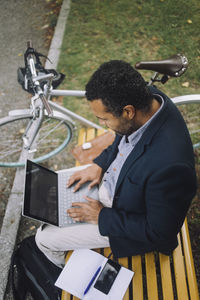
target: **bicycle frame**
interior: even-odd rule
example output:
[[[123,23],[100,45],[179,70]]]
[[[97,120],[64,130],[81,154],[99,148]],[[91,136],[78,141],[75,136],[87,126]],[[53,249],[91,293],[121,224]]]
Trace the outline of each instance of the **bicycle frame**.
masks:
[[[193,103],[200,103],[200,95],[198,94],[193,94],[189,95],[190,94],[182,96],[177,96],[170,99],[177,105],[181,104],[185,104],[189,102],[190,100]]]
[[[0,126],[17,124],[21,124],[25,118],[24,126],[25,134],[22,128],[21,135],[23,143],[22,147],[30,153],[38,150],[37,154],[42,155],[36,158],[39,161],[52,157],[64,149],[70,141],[76,128],[74,121],[78,121],[84,126],[91,127],[97,129],[104,129],[95,123],[94,123],[51,100],[52,96],[68,96],[84,98],[85,96],[85,90],[61,90],[55,88],[59,85],[53,83],[54,78],[56,78],[54,72],[50,73],[40,72],[42,73],[36,72],[34,57],[34,49],[31,48],[26,57],[25,64],[28,69],[24,79],[24,83],[23,88],[34,95],[31,99],[31,104],[30,109],[23,109],[10,111],[8,117],[1,119]],[[155,82],[160,82],[164,84],[171,76],[174,77],[180,76],[187,67],[187,59],[183,61],[182,56],[177,55],[165,61],[150,62],[150,67],[148,62],[141,62],[137,64],[139,69],[148,69],[156,72],[147,85],[151,85]],[[200,103],[200,95],[189,95],[172,98],[172,100],[176,105]],[[49,144],[49,138],[53,133],[56,138],[57,144]],[[193,145],[196,149],[200,144],[198,139],[194,135],[194,141]],[[4,163],[2,160],[2,165],[9,166],[18,166],[17,161],[13,163]],[[43,146],[46,141],[49,149],[55,148],[47,152],[43,151],[44,147]],[[192,127],[190,133],[196,134],[196,128]],[[19,148],[16,141],[16,148],[11,154],[16,152]],[[5,147],[6,151],[7,140],[5,138]],[[40,153],[44,152],[44,156]],[[13,147],[8,147],[9,149]]]
[[[31,99],[31,109],[25,109],[13,110],[9,112],[9,116],[12,116],[13,118],[22,116],[23,115],[32,116],[23,136],[24,148],[30,151],[34,152],[36,150],[30,150],[31,147],[36,137],[42,122],[45,115],[47,116],[52,115],[62,121],[63,120],[67,121],[70,126],[72,130],[75,128],[75,124],[73,120],[79,121],[83,125],[88,127],[92,127],[96,129],[102,129],[102,127],[71,111],[50,100],[48,100],[48,104],[50,108],[50,111],[45,110],[44,104],[41,99],[37,96],[33,96]],[[85,97],[85,91],[65,90],[50,90],[49,93],[48,98],[52,96],[70,96]]]
[[[64,120],[68,122],[72,130],[74,126],[73,118],[86,126],[93,127],[97,129],[101,129],[102,127],[90,121],[51,101],[50,100],[51,96],[72,96],[85,97],[85,91],[63,90],[52,90],[52,81],[54,77],[54,73],[50,73],[41,75],[37,74],[36,69],[36,63],[40,64],[39,56],[32,47],[31,40],[28,43],[28,48],[25,54],[25,66],[28,67],[31,74],[31,83],[34,88],[35,95],[31,99],[32,105],[30,113],[33,117],[30,121],[27,127],[25,134],[23,138],[25,146],[29,150],[37,134],[43,119],[44,115],[48,115],[50,117],[56,115],[60,120]],[[42,89],[40,83],[40,82],[47,79],[47,82]],[[28,86],[28,75],[25,76],[26,85]],[[27,134],[30,130],[31,132],[30,138],[27,138]],[[34,128],[33,131],[31,130],[32,124]]]
[[[91,127],[93,127],[97,129],[102,129],[102,127],[98,125],[71,111],[49,100],[50,101],[48,101],[51,107],[57,111],[58,111],[69,117],[70,117],[75,120],[79,121],[86,126]],[[50,91],[50,95],[53,96],[72,96],[81,97],[85,97],[85,91],[81,90],[54,90],[54,89]]]

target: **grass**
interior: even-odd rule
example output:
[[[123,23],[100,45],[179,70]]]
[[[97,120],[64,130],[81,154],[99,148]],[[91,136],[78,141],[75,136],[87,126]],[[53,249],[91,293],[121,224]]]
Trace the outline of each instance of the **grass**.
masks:
[[[176,1],[172,0],[151,0],[147,1],[143,0],[115,0],[111,1],[103,0],[71,0],[71,7],[62,47],[58,70],[66,74],[66,78],[61,87],[67,89],[79,89],[84,90],[86,84],[89,78],[99,65],[105,61],[113,59],[121,59],[129,62],[134,66],[137,61],[144,60],[155,60],[167,58],[177,53],[182,53],[186,55],[189,61],[189,67],[185,74],[179,78],[171,78],[165,86],[158,86],[171,97],[185,94],[200,93],[200,74],[198,66],[200,65],[200,24],[199,20],[200,10],[200,0],[194,0],[187,1],[183,0]],[[200,253],[199,249],[200,239],[200,200],[200,190],[198,193],[189,212],[189,224],[192,242],[193,252],[198,274],[199,285],[200,287]],[[70,109],[95,122],[96,120],[90,111],[86,100],[72,97],[68,97],[63,99],[63,104]],[[152,73],[148,71],[141,71],[142,75],[148,81]],[[200,169],[198,164],[197,171],[200,179]]]
[[[178,53],[183,53],[188,57],[190,64],[188,71],[180,78],[171,80],[163,89],[172,97],[178,94],[193,93],[197,90],[198,84],[200,80],[200,74],[196,68],[200,61],[200,39],[198,33],[200,29],[199,20],[200,8],[200,4],[198,0],[184,1],[185,0],[175,2],[171,0],[158,1],[158,0],[145,1],[117,0],[113,1],[97,0],[73,0],[71,3],[71,9],[65,34],[59,66],[60,70],[67,74],[64,86],[62,87],[69,88],[83,89],[90,76],[97,67],[103,62],[112,59],[122,59],[127,61],[134,65],[137,61],[144,60],[154,60],[167,58],[172,55]],[[148,80],[151,73],[144,71],[141,74]],[[186,80],[189,84],[189,88],[185,89],[182,85]]]

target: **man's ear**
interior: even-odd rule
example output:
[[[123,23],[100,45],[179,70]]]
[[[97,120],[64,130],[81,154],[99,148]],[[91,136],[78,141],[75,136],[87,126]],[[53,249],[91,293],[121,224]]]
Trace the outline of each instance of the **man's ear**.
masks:
[[[134,118],[135,114],[135,107],[132,105],[126,105],[123,109],[123,116],[129,120],[132,120]]]

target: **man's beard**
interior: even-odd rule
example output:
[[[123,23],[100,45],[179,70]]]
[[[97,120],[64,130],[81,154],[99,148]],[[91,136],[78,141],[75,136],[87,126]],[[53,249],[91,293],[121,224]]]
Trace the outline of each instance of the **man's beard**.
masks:
[[[133,122],[128,128],[124,128],[123,130],[123,128],[119,128],[119,132],[118,130],[115,130],[116,133],[121,136],[125,135],[128,136],[132,134],[134,132],[138,130],[141,126],[142,125],[140,125],[135,122]]]

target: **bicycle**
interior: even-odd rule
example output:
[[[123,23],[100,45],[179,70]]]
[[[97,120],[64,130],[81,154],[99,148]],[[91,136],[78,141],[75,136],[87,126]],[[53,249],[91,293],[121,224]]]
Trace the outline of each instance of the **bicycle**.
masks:
[[[49,100],[53,96],[68,96],[85,97],[85,91],[71,90],[58,90],[54,89],[64,78],[63,74],[59,73],[55,70],[45,70],[41,63],[39,57],[43,55],[34,50],[29,40],[27,49],[24,55],[25,68],[20,68],[18,75],[18,80],[21,84],[24,90],[32,94],[30,109],[19,109],[9,111],[8,116],[0,119],[1,134],[0,153],[0,167],[23,167],[28,156],[34,154],[33,161],[38,162],[48,159],[59,153],[68,145],[72,138],[74,132],[76,128],[74,120],[80,121],[85,126],[93,127],[100,130],[102,127],[55,103]],[[24,149],[23,153],[20,152]]]
[[[25,64],[22,74],[21,83],[24,89],[32,94],[30,109],[16,110],[10,111],[6,117],[0,119],[1,133],[0,156],[0,166],[7,167],[19,167],[24,166],[26,159],[29,154],[34,154],[34,161],[39,162],[48,159],[61,151],[68,145],[72,138],[73,133],[76,128],[74,121],[80,121],[83,125],[100,129],[100,126],[61,106],[55,103],[50,100],[52,96],[68,96],[85,97],[85,91],[77,90],[61,90],[55,89],[62,79],[63,75],[54,70],[46,70],[42,67],[39,56],[44,56],[36,51],[28,41],[28,46],[24,56]],[[188,66],[188,59],[183,55],[178,54],[165,60],[157,61],[144,61],[140,62],[135,65],[136,69],[150,70],[155,72],[148,85],[152,85],[156,82],[166,83],[170,77],[177,77],[182,75],[186,70]],[[195,150],[200,147],[200,129],[198,117],[200,110],[200,95],[188,95],[171,98],[176,105],[183,107],[181,111],[184,116],[190,132]],[[193,112],[195,113],[194,119]]]

